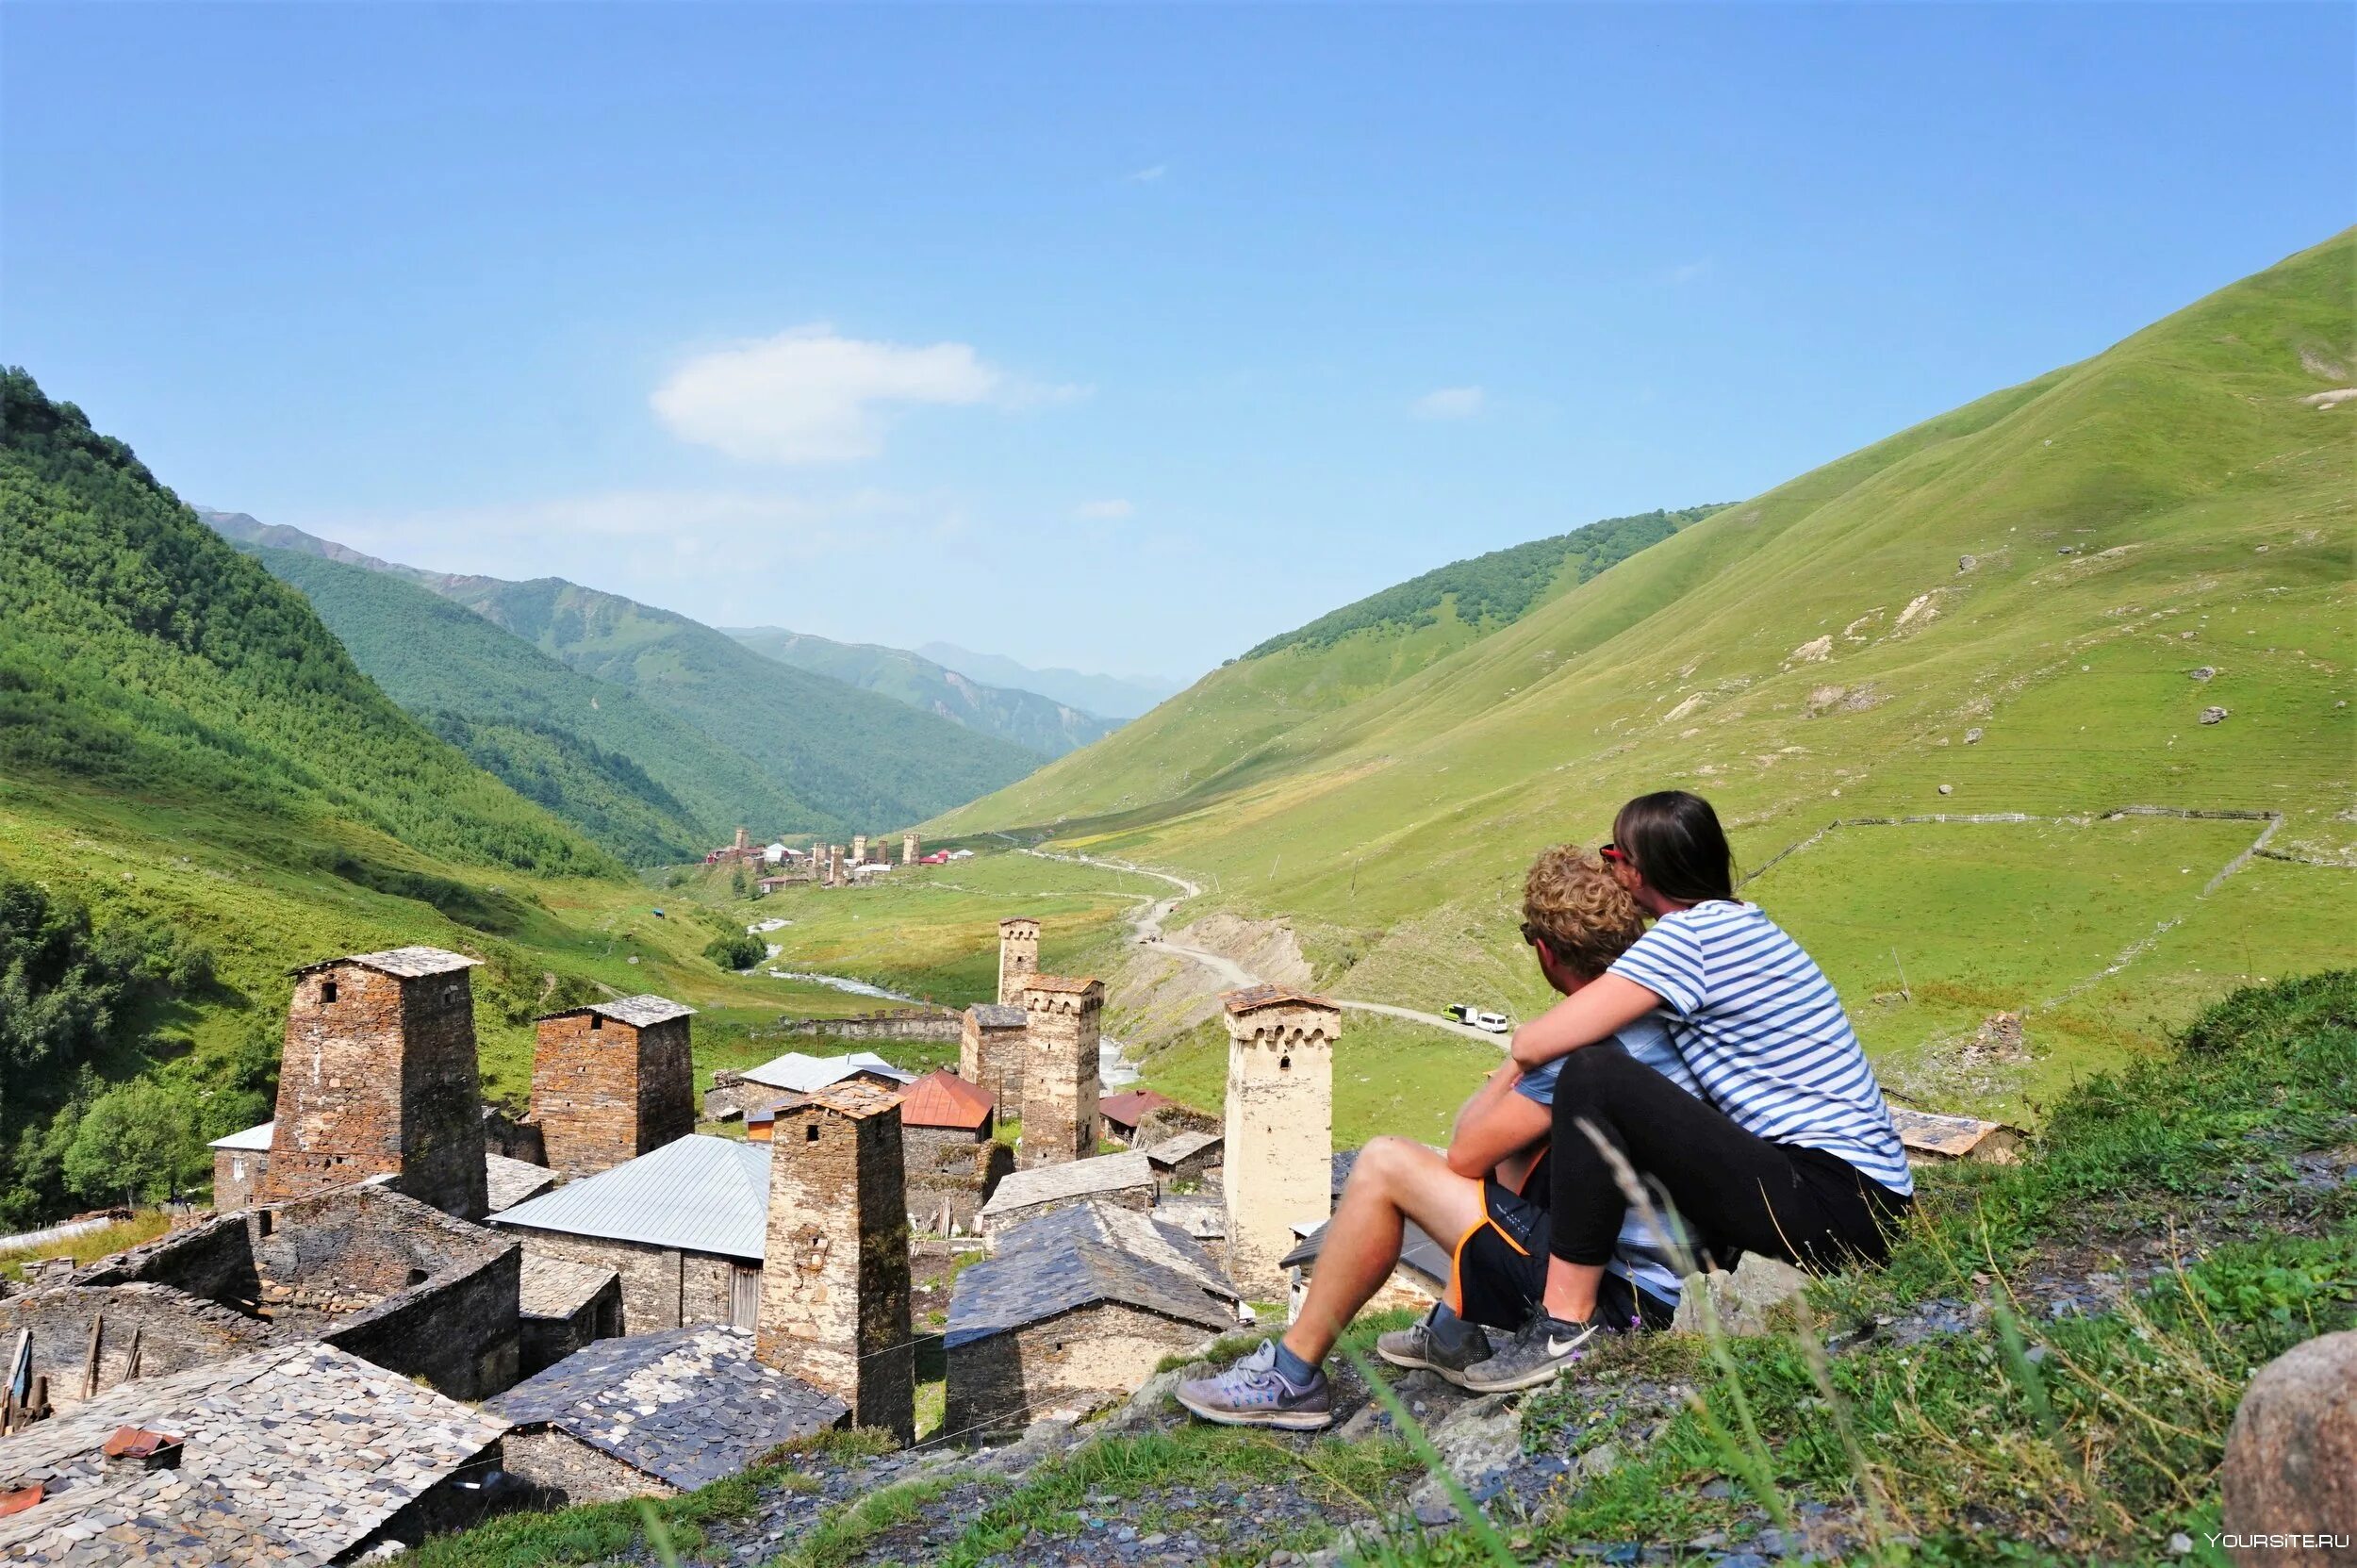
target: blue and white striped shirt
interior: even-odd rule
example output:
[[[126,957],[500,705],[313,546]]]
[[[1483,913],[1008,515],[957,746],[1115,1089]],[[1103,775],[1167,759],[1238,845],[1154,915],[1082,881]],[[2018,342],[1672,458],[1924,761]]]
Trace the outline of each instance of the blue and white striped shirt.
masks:
[[[1661,997],[1673,1041],[1714,1106],[1755,1136],[1832,1153],[1895,1194],[1912,1194],[1912,1177],[1887,1102],[1837,995],[1815,962],[1755,904],[1715,900],[1663,916],[1607,970]]]

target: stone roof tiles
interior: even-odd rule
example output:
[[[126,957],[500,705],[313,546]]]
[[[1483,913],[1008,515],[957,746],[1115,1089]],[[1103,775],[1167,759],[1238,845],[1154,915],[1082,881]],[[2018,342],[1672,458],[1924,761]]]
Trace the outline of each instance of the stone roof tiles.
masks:
[[[379,951],[329,958],[294,968],[288,973],[299,975],[342,964],[354,964],[400,978],[420,978],[480,966],[481,960],[436,948],[421,946],[410,946]]]
[[[497,1213],[552,1189],[559,1182],[557,1174],[543,1166],[486,1151],[487,1212]]]
[[[1266,983],[1226,993],[1222,999],[1227,1013],[1232,1016],[1241,1016],[1274,1006],[1304,1006],[1328,1012],[1339,1012],[1339,1007],[1330,999],[1286,985]]]
[[[1043,1203],[1155,1184],[1155,1180],[1146,1154],[1137,1150],[1019,1169],[1005,1176],[981,1212],[985,1214],[1000,1214]]]
[[[526,1251],[521,1257],[519,1285],[519,1312],[525,1317],[569,1318],[602,1291],[607,1283],[619,1278],[616,1270],[578,1262],[543,1256]]]
[[[1177,1132],[1144,1150],[1150,1164],[1158,1166],[1174,1165],[1221,1145],[1224,1141],[1222,1133],[1195,1131]]]
[[[1215,1332],[1235,1326],[1237,1296],[1197,1244],[1183,1231],[1131,1211],[1085,1203],[1016,1225],[1001,1237],[993,1255],[961,1271],[953,1286],[944,1345],[950,1349],[1047,1320],[1067,1312],[1101,1303],[1125,1304]]]
[[[1029,1015],[1021,1006],[1013,1004],[981,1003],[969,1007],[966,1012],[981,1029],[1007,1029],[1028,1027]]]
[[[1039,923],[1035,918],[1027,916],[1009,916],[1001,919],[998,924],[1002,930],[1011,927],[1026,925],[1036,927]]]
[[[901,1101],[901,1091],[885,1089],[871,1082],[847,1080],[815,1089],[803,1098],[807,1102],[856,1120],[882,1114],[896,1108]]]
[[[647,1028],[677,1018],[695,1015],[697,1009],[650,993],[617,999],[597,1001],[542,1015],[538,1021],[585,1012],[598,1014],[638,1028]]]
[[[470,1461],[508,1428],[507,1421],[467,1407],[334,1347],[316,1342],[250,1353],[187,1371],[124,1383],[0,1444],[0,1491],[40,1481],[49,1490],[41,1504],[0,1522],[0,1560],[77,1564],[325,1561],[360,1543],[409,1502]],[[116,1428],[126,1424],[169,1431],[186,1440],[178,1470],[145,1472],[126,1487],[98,1451]],[[247,1555],[212,1554],[213,1543],[234,1541],[243,1532],[258,1543]],[[77,1558],[68,1547],[105,1547]]]
[[[485,1411],[519,1427],[552,1427],[670,1485],[688,1490],[737,1473],[775,1445],[833,1425],[848,1410],[842,1402],[754,1359],[754,1335],[731,1327],[703,1325],[598,1341],[486,1403]]]
[[[524,1228],[633,1242],[758,1262],[765,1251],[769,1174],[767,1146],[691,1133],[645,1155],[565,1185],[489,1217],[494,1229]]]
[[[1101,983],[1095,977],[1070,977],[1038,973],[1023,976],[1022,984],[1026,992],[1034,990],[1065,994],[1081,994]]]

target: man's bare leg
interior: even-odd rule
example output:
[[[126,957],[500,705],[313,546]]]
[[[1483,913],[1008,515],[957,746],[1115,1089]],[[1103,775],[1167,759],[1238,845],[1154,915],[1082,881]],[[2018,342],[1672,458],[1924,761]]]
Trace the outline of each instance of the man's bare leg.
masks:
[[[1411,1220],[1436,1238],[1449,1244],[1483,1218],[1481,1182],[1452,1172],[1442,1155],[1409,1139],[1386,1136],[1372,1140],[1361,1151],[1327,1227],[1304,1307],[1281,1339],[1286,1348],[1313,1365],[1322,1362],[1343,1329],[1390,1277],[1399,1259],[1405,1221]]]

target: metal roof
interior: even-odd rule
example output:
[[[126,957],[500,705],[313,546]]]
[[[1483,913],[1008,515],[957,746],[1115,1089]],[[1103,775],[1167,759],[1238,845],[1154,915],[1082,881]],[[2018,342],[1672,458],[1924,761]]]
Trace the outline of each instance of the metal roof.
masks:
[[[1028,1027],[1028,1012],[1017,1004],[981,1003],[967,1008],[966,1013],[982,1029]]]
[[[437,948],[421,946],[410,946],[391,949],[326,959],[294,968],[288,973],[299,975],[342,964],[354,964],[401,978],[420,978],[479,966],[483,961]]]
[[[768,1146],[691,1133],[648,1154],[572,1182],[490,1217],[488,1224],[618,1240],[759,1262],[765,1254],[769,1172]]]
[[[799,1052],[787,1052],[766,1063],[742,1071],[737,1077],[760,1085],[804,1094],[864,1072],[882,1076],[903,1085],[914,1081],[916,1075],[898,1068],[873,1052],[858,1052],[823,1059]]]
[[[684,1004],[651,994],[643,994],[616,999],[597,1001],[542,1015],[542,1019],[566,1016],[584,1012],[598,1014],[638,1028],[646,1028],[676,1018],[694,1015],[696,1010]]]
[[[982,1213],[1002,1213],[1040,1203],[1135,1187],[1156,1185],[1146,1153],[1130,1151],[1042,1165],[1011,1173],[1002,1179]]]
[[[1150,1089],[1134,1089],[1100,1098],[1098,1110],[1101,1116],[1121,1126],[1134,1128],[1144,1115],[1153,1110],[1178,1107],[1177,1102]]]
[[[244,1151],[268,1151],[272,1147],[274,1125],[274,1119],[210,1142],[208,1146],[213,1148]]]
[[[992,1119],[996,1098],[986,1090],[967,1082],[946,1069],[939,1069],[916,1081],[901,1101],[903,1126],[977,1130]]]

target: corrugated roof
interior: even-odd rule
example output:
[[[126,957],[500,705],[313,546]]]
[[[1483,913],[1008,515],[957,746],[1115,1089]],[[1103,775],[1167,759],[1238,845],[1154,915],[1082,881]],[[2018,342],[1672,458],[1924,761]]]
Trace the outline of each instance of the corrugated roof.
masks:
[[[945,1068],[930,1073],[912,1085],[900,1102],[903,1125],[964,1130],[978,1129],[990,1119],[995,1109],[995,1098],[987,1091],[962,1079]]]
[[[916,1075],[898,1068],[873,1052],[856,1052],[835,1057],[820,1058],[799,1052],[788,1052],[757,1066],[743,1070],[738,1076],[745,1081],[802,1095],[865,1071],[901,1084],[913,1082]]]
[[[764,1256],[769,1174],[768,1146],[692,1133],[653,1151],[490,1216],[488,1224],[633,1242],[758,1262]]]
[[[612,1000],[602,1000],[541,1015],[542,1019],[560,1017],[585,1012],[594,1013],[640,1028],[646,1028],[676,1018],[694,1015],[696,1010],[684,1004],[651,994],[643,994]]]
[[[1151,1110],[1177,1107],[1177,1102],[1152,1090],[1130,1090],[1099,1098],[1099,1113],[1101,1116],[1121,1126],[1133,1128]]]
[[[274,1119],[210,1142],[208,1146],[214,1148],[245,1151],[266,1151],[271,1148],[274,1126]]]
[[[1234,1326],[1237,1296],[1197,1244],[1185,1232],[1131,1211],[1083,1203],[1014,1227],[999,1238],[993,1255],[961,1271],[953,1285],[945,1341],[949,1349],[1099,1302],[1121,1302],[1214,1331]]]
[[[1133,1187],[1154,1185],[1154,1178],[1146,1154],[1130,1151],[1042,1165],[1013,1172],[1002,1179],[982,1213],[1001,1213],[1040,1203]]]
[[[1013,1004],[981,1003],[968,1008],[965,1013],[981,1027],[986,1029],[1021,1028],[1028,1026],[1028,1014],[1021,1006]]]
[[[1330,1012],[1340,1012],[1337,1004],[1327,999],[1285,985],[1261,984],[1224,994],[1222,1000],[1228,1015],[1240,1016],[1273,1006],[1287,1005],[1306,1006]]]
[[[299,975],[341,964],[354,964],[402,978],[419,978],[479,966],[483,961],[437,948],[421,946],[410,946],[381,951],[331,958],[297,967],[288,973]]]

